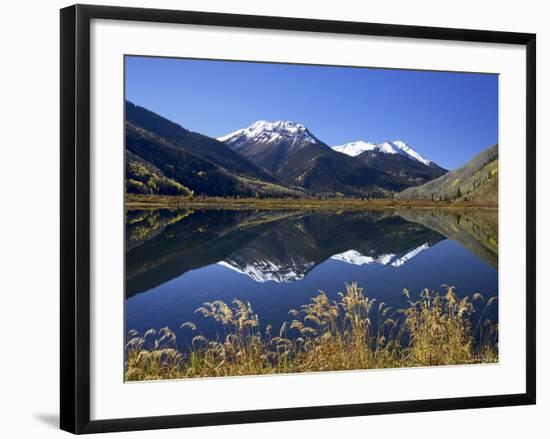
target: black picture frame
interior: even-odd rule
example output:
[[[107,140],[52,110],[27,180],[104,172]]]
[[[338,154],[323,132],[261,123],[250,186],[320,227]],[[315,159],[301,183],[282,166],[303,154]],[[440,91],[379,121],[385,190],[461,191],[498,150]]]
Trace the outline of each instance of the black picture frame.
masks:
[[[536,249],[535,161],[536,125],[536,34],[352,22],[167,10],[101,6],[75,5],[60,10],[60,64],[61,106],[60,115],[61,147],[61,278],[60,425],[62,429],[76,434],[197,426],[338,417],[536,404]],[[216,413],[187,414],[119,419],[90,420],[90,124],[90,23],[92,19],[136,21],[332,33],[522,45],[526,47],[526,144],[527,148],[526,273],[526,393],[503,395],[292,408]]]

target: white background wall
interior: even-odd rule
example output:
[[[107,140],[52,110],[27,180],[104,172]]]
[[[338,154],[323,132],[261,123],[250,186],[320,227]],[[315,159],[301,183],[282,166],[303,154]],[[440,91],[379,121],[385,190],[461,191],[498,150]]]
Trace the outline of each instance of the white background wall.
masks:
[[[59,32],[58,9],[71,3],[57,0],[48,2],[27,0],[2,4],[0,49],[0,134],[0,334],[0,434],[5,437],[58,437],[66,434],[57,430],[58,414],[58,378],[59,194],[59,120],[58,116]],[[104,0],[97,3],[106,4],[331,19],[527,32],[537,33],[538,56],[538,106],[538,298],[539,402],[537,406],[293,422],[130,433],[110,437],[124,436],[165,438],[186,436],[195,438],[240,437],[308,437],[325,438],[349,435],[419,438],[514,437],[530,434],[538,438],[548,434],[550,408],[549,381],[543,374],[548,358],[547,344],[550,326],[545,317],[545,285],[548,281],[548,256],[544,250],[550,244],[549,232],[540,226],[550,220],[546,191],[550,183],[550,154],[543,146],[549,142],[549,130],[543,122],[549,120],[550,35],[549,14],[543,1],[463,0],[451,3],[435,0],[419,0],[310,2],[295,0],[280,0],[260,3],[251,0],[125,1]]]

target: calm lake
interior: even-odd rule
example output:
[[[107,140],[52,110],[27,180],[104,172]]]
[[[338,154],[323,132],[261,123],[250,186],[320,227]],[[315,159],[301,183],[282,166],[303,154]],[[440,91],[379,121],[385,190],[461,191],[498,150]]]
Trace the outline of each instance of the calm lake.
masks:
[[[498,294],[498,229],[496,212],[453,212],[438,210],[327,212],[236,210],[131,210],[127,212],[126,237],[126,330],[134,329],[142,333],[150,328],[158,329],[167,326],[176,331],[179,348],[185,351],[195,333],[179,325],[192,320],[199,328],[199,332],[214,338],[218,329],[194,312],[204,302],[220,299],[229,302],[236,298],[250,302],[263,326],[270,324],[277,330],[283,322],[291,319],[287,311],[306,303],[321,290],[335,300],[347,283],[357,282],[367,295],[396,309],[407,305],[402,292],[406,287],[415,298],[423,288],[442,291],[442,284],[455,286],[459,296],[481,293],[487,298]],[[497,322],[497,307],[493,307],[491,320]]]

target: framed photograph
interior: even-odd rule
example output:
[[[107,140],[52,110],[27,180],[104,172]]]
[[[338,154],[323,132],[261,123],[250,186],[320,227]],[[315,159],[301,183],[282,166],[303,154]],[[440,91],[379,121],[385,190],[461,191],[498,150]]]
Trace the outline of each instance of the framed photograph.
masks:
[[[178,11],[77,5],[61,10],[61,429],[84,433],[535,404],[535,34]]]

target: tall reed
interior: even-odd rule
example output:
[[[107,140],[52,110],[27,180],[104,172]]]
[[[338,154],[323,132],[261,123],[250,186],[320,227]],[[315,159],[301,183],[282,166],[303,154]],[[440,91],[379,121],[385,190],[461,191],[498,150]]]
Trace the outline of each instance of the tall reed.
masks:
[[[405,308],[396,310],[365,296],[363,289],[354,283],[346,286],[346,293],[339,293],[339,300],[332,300],[322,291],[308,303],[289,311],[290,319],[276,332],[268,325],[262,332],[259,318],[249,303],[237,300],[229,304],[219,300],[205,303],[195,312],[222,327],[222,334],[213,339],[206,338],[192,321],[181,324],[182,329],[196,332],[188,352],[178,352],[175,333],[167,327],[157,332],[151,329],[141,335],[134,331],[128,333],[126,372],[126,380],[135,381],[192,377],[231,376],[425,366],[472,364],[498,361],[498,326],[484,317],[497,298],[486,299],[479,293],[460,299],[456,294],[453,287],[445,286],[445,294],[423,290],[415,301],[407,291],[403,291],[408,304]]]

